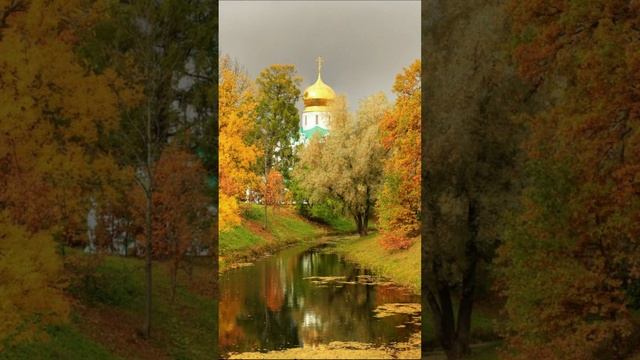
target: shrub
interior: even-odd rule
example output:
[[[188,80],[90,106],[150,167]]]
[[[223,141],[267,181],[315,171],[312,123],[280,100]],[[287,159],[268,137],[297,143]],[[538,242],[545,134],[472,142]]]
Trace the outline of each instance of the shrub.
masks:
[[[409,248],[413,243],[415,239],[405,237],[394,233],[384,233],[381,237],[379,241],[380,245],[386,250],[391,252],[399,250],[404,250]]]

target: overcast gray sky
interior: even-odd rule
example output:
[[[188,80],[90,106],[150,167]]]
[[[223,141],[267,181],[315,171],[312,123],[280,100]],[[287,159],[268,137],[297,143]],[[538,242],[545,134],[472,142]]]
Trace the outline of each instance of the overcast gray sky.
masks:
[[[391,90],[396,74],[420,57],[420,1],[247,1],[227,0],[219,2],[219,37],[220,53],[229,55],[240,63],[254,79],[263,68],[275,63],[294,64],[303,79],[301,92],[316,80],[317,69],[316,58],[321,55],[324,60],[322,72],[323,81],[329,85],[338,93],[347,95],[351,110],[355,110],[359,100],[378,91],[384,91],[389,98],[393,98]]]

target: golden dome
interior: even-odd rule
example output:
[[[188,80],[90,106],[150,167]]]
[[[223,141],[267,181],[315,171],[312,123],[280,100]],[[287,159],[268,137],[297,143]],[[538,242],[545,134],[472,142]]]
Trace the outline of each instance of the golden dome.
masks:
[[[306,111],[314,111],[323,110],[327,106],[329,102],[335,99],[336,95],[333,89],[323,82],[321,76],[322,59],[318,57],[318,78],[314,84],[306,88],[303,94],[303,100]]]

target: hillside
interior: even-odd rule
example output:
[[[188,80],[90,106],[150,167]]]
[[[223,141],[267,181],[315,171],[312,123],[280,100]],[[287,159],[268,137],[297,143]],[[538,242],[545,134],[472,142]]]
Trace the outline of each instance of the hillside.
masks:
[[[169,270],[166,263],[155,262],[153,270],[153,291],[152,338],[147,341],[140,336],[137,329],[141,327],[143,320],[144,286],[143,259],[90,255],[72,250],[66,257],[67,274],[70,281],[68,292],[74,306],[69,323],[47,327],[47,339],[38,339],[5,349],[0,355],[0,359],[118,359],[211,359],[216,347],[216,336],[203,336],[216,328],[215,319],[218,304],[213,299],[212,285],[213,273],[209,264],[210,258],[198,258],[190,265],[191,275],[183,271],[179,272],[178,287],[175,301],[171,303]]]

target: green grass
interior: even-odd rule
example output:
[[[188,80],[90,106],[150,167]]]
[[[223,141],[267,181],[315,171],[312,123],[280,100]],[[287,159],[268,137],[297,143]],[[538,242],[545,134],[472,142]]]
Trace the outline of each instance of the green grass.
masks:
[[[337,214],[325,212],[319,212],[312,215],[310,219],[313,221],[327,226],[334,232],[345,234],[351,234],[357,232],[357,228],[353,219],[352,218],[341,214]],[[368,223],[368,230],[375,230],[375,220],[371,219]]]
[[[494,360],[498,359],[498,350],[501,345],[500,341],[489,343],[480,345],[478,347],[472,348],[472,352],[469,360]]]
[[[243,224],[220,234],[219,243],[220,254],[224,256],[235,253],[240,253],[244,251],[257,250],[262,247],[275,248],[282,245],[297,242],[306,241],[311,239],[322,233],[322,229],[316,226],[296,215],[292,210],[287,208],[277,209],[272,207],[268,208],[267,220],[267,228],[263,231],[264,219],[264,208],[256,204],[250,204],[244,207],[243,216]],[[247,222],[251,222],[253,229],[260,229],[254,231]]]
[[[263,244],[266,240],[255,234],[242,225],[220,234],[219,241],[219,251],[222,253],[228,252]]]
[[[481,307],[475,306],[472,313],[471,326],[471,331],[472,343],[480,343],[497,341],[498,337],[495,331],[494,326],[495,315],[487,312]],[[427,344],[434,347],[438,346],[433,322],[429,319],[425,322],[423,322],[423,337],[422,341]],[[483,349],[477,351],[481,354],[490,351],[483,348]],[[425,309],[428,315],[428,309]]]
[[[164,350],[176,359],[204,359],[209,358],[216,345],[216,336],[202,336],[211,332],[215,327],[216,302],[212,299],[192,293],[184,285],[187,276],[181,276],[178,281],[175,303],[171,303],[170,295],[171,287],[167,264],[155,262],[153,269],[153,287],[152,330],[158,332],[160,336],[154,337],[154,345]],[[143,260],[134,258],[112,257],[107,257],[105,262],[98,271],[114,276],[105,276],[100,285],[111,294],[117,294],[103,304],[116,306],[127,312],[138,314],[142,314],[144,307],[144,279]],[[194,271],[211,272],[202,264],[196,264]],[[128,277],[126,281],[121,280]]]
[[[51,326],[46,329],[47,338],[43,340],[25,342],[7,348],[0,352],[0,359],[5,360],[12,360],[53,359],[83,360],[85,359],[108,360],[120,358],[112,354],[104,347],[98,343],[93,341],[82,334],[72,325],[62,325],[58,326]]]
[[[336,250],[344,254],[347,258],[368,268],[381,275],[389,278],[396,282],[409,287],[417,293],[420,291],[421,277],[421,264],[420,241],[416,241],[409,249],[390,253],[383,249],[378,243],[378,234],[372,234],[368,236],[360,238],[358,237],[341,240],[336,246]]]
[[[117,348],[128,341],[114,344],[93,334],[111,333],[118,337],[128,336],[135,337],[136,329],[141,328],[144,311],[145,296],[144,279],[144,263],[143,259],[106,256],[100,262],[98,256],[91,260],[99,264],[94,270],[88,272],[70,287],[69,291],[85,308],[105,310],[107,314],[112,314],[113,319],[108,318],[97,324],[74,308],[69,324],[47,329],[48,339],[20,344],[10,348],[0,355],[0,359],[104,359],[137,358],[138,348]],[[212,296],[200,291],[194,291],[191,285],[195,284],[204,289],[211,285],[207,282],[215,276],[209,263],[211,258],[194,260],[192,281],[184,272],[179,274],[175,302],[171,302],[171,286],[168,263],[155,261],[153,268],[152,335],[148,347],[156,353],[166,354],[174,359],[209,359],[214,357],[217,345],[217,337],[213,332],[216,326],[217,303]],[[77,252],[74,256],[93,256]],[[125,327],[125,336],[117,332]]]
[[[325,220],[328,226],[337,232],[344,233],[352,233],[357,231],[354,221],[342,216],[331,218]]]
[[[292,210],[287,208],[281,209],[269,207],[267,215],[267,231],[271,233],[277,241],[286,242],[298,240],[307,240],[319,234],[319,228],[295,215]],[[264,224],[264,209],[261,205],[251,204],[245,211],[246,218],[253,220],[260,224]]]

